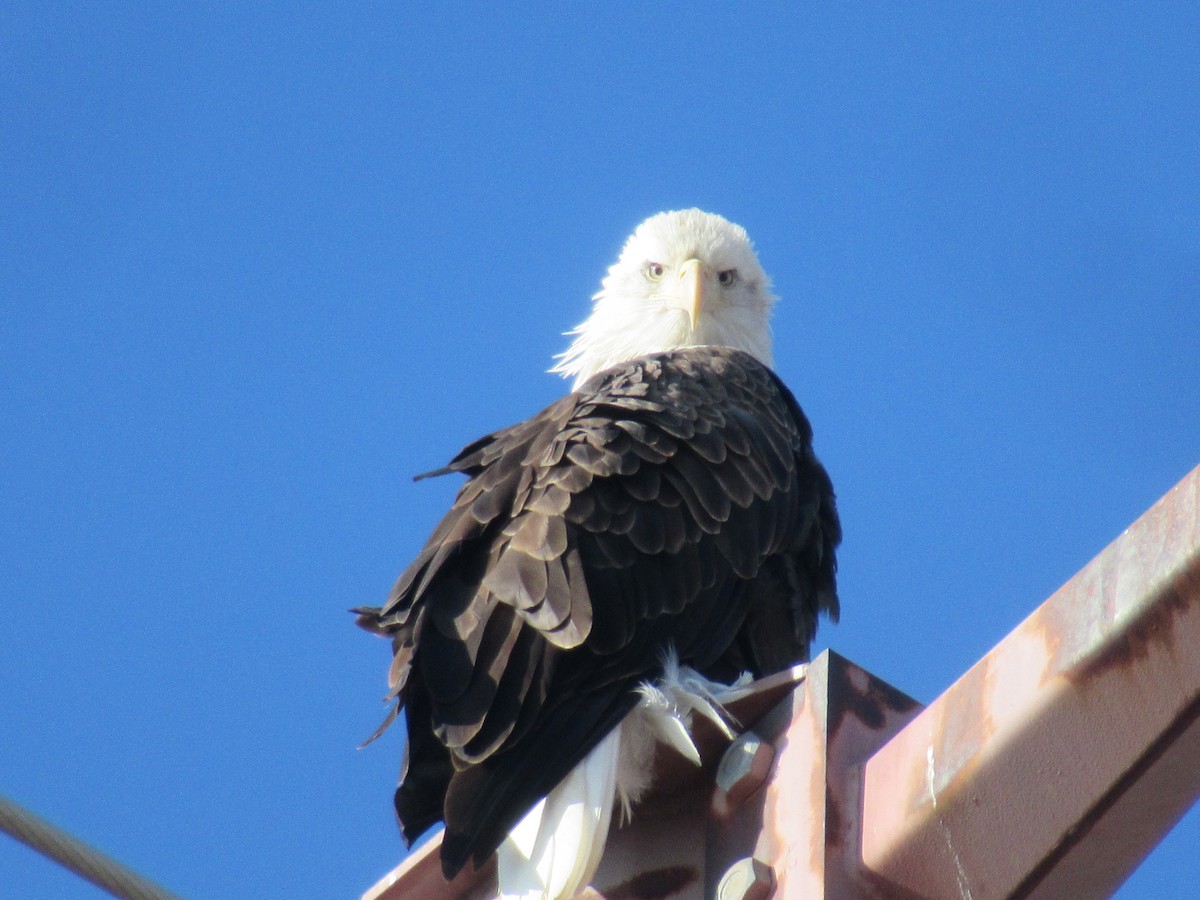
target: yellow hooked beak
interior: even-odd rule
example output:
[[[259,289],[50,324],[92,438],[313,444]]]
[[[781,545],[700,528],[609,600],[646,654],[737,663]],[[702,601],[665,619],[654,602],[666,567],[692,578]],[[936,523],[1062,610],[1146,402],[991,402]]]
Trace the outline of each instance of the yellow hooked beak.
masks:
[[[701,263],[698,259],[692,258],[683,263],[679,270],[679,284],[677,290],[677,296],[678,306],[688,314],[691,327],[695,330],[704,300],[704,275]]]

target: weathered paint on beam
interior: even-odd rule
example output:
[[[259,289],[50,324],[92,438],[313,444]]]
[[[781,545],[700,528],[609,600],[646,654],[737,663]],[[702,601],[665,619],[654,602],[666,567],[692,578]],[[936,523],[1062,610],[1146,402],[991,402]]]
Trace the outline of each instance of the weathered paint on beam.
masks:
[[[896,889],[931,898],[1105,897],[1120,884],[1200,795],[1200,505],[1200,471],[1198,467],[1047,601],[871,759],[865,770],[863,862]]]

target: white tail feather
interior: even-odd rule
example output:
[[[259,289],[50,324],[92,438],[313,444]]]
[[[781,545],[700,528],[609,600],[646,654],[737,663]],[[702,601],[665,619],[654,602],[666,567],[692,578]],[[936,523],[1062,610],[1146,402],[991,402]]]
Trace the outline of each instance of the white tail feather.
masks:
[[[518,823],[497,851],[499,893],[502,900],[569,900],[591,881],[603,853],[615,803],[619,801],[628,820],[631,805],[639,800],[649,786],[656,743],[663,742],[697,765],[702,762],[690,732],[694,713],[712,721],[727,737],[734,737],[730,724],[737,724],[723,706],[745,695],[751,677],[746,673],[731,685],[716,683],[681,665],[672,649],[663,658],[663,676],[653,684],[647,682],[638,688],[641,697],[637,706],[589,755]]]
[[[502,900],[565,900],[572,897],[590,881],[599,863],[606,840],[615,800],[615,784],[620,750],[620,730],[618,726],[565,778],[518,823],[497,851],[499,893]]]

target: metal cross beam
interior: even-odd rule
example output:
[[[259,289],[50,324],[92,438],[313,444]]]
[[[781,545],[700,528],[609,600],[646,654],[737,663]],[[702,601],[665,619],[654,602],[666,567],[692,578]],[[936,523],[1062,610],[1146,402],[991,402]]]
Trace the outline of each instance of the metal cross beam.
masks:
[[[1104,897],[1114,891],[1200,795],[1200,472],[1198,467],[976,664],[868,763],[865,777],[863,855],[865,864],[892,884],[925,897]]]

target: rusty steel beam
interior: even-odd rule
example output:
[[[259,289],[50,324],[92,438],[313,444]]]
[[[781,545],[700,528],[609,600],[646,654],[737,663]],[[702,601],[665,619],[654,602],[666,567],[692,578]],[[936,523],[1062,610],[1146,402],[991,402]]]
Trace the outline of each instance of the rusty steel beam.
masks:
[[[1111,894],[1200,795],[1200,468],[1195,469],[868,761],[864,779],[862,861],[881,881],[884,896],[915,895],[928,898],[1099,897]]]
[[[715,791],[710,806],[706,854],[706,885],[701,897],[738,900],[756,898],[859,898],[880,896],[873,874],[862,869],[860,859],[862,764],[921,711],[914,700],[835,653],[825,651],[811,663],[805,683],[733,744],[717,770]]]

